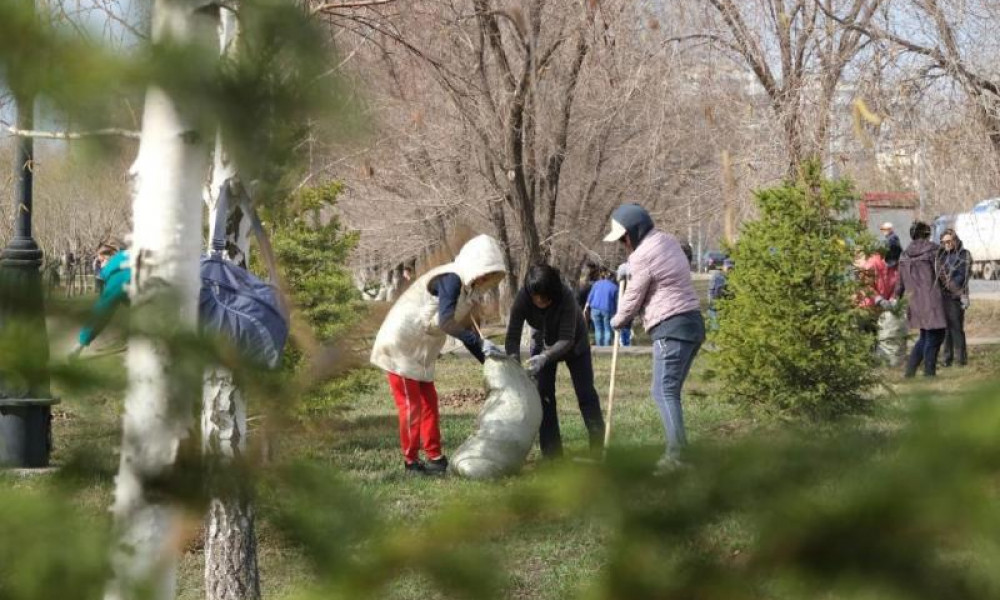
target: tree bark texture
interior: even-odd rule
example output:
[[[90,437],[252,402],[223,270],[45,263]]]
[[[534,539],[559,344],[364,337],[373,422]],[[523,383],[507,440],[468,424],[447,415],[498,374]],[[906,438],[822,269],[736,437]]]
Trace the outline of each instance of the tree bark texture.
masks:
[[[137,597],[168,600],[175,596],[177,557],[183,546],[183,520],[164,487],[172,474],[182,441],[189,436],[191,424],[191,402],[198,389],[178,366],[179,355],[163,339],[144,332],[147,326],[168,331],[192,331],[196,328],[202,212],[199,197],[208,165],[208,148],[194,128],[190,104],[178,103],[165,91],[153,85],[147,90],[138,156],[132,168],[135,185],[133,203],[134,243],[130,253],[132,276],[130,291],[134,332],[130,338],[127,358],[128,382],[123,421],[123,437],[113,505],[114,541],[112,552],[112,578],[105,593],[108,600],[120,600]],[[179,0],[156,0],[153,16],[153,41],[194,42],[212,30],[212,20],[193,3]]]
[[[204,579],[207,600],[258,600],[261,596],[260,590],[255,529],[255,515],[251,501],[252,493],[245,487],[246,479],[234,471],[246,455],[247,425],[246,402],[230,371],[222,368],[206,370],[202,398],[202,440],[210,482],[229,482],[233,485],[214,485],[206,518],[204,553],[205,562]],[[209,222],[214,227],[217,202],[223,186],[237,174],[236,166],[227,152],[221,134],[217,133],[213,157],[212,174],[206,197],[209,208]],[[249,257],[249,220],[240,207],[231,202],[226,222],[227,258],[246,267]],[[235,12],[225,7],[220,11],[219,32],[220,53],[224,56],[234,53],[239,29]]]
[[[206,598],[210,600],[255,600],[261,598],[255,530],[255,512],[247,491],[223,486],[229,493],[216,494],[211,498],[205,528],[205,584]],[[231,468],[233,461],[244,456],[246,448],[246,403],[229,370],[219,368],[207,371],[204,385],[202,423],[204,451],[211,456],[209,463],[219,470]],[[243,479],[229,472],[230,477],[220,474],[225,480],[236,481]]]

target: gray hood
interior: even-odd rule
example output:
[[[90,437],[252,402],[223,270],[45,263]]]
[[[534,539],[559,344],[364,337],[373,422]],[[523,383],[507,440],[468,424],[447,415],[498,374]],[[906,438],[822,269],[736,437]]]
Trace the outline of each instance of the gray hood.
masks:
[[[633,248],[638,246],[648,233],[653,230],[654,226],[653,220],[647,211],[639,205],[634,204],[625,204],[617,208],[612,215],[612,227],[613,231],[617,231],[616,224],[627,233],[632,244]]]

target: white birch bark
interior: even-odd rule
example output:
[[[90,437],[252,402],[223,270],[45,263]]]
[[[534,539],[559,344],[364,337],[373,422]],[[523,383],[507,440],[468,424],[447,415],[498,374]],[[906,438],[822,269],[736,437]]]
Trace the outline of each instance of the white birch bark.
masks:
[[[112,550],[112,578],[104,596],[109,600],[121,600],[139,597],[169,600],[176,595],[176,563],[182,530],[180,514],[150,486],[152,481],[170,474],[181,443],[188,435],[191,427],[191,393],[172,380],[172,366],[163,342],[134,333],[130,338],[127,357],[128,379],[120,463],[113,504],[115,545]],[[132,320],[137,324],[150,317],[192,330],[196,326],[202,213],[199,197],[208,166],[207,145],[193,129],[194,119],[163,90],[152,85],[147,91],[138,156],[131,170],[134,179],[132,269]],[[153,40],[196,41],[207,32],[210,36],[213,20],[197,10],[200,4],[189,0],[155,0],[153,12]],[[175,301],[164,304],[166,296]]]
[[[211,498],[205,528],[205,564],[204,577],[206,598],[210,600],[258,600],[260,596],[255,530],[255,514],[248,495],[239,489]],[[207,370],[204,381],[202,415],[202,431],[203,451],[210,456],[208,462],[213,468],[224,469],[246,456],[247,424],[247,411],[245,399],[235,383],[231,372],[220,367]],[[223,144],[221,135],[217,133],[210,184],[206,194],[210,227],[214,228],[217,201],[223,185],[238,173]],[[233,54],[238,33],[238,23],[234,11],[224,8],[220,11],[219,32],[220,49],[223,56]],[[249,218],[243,217],[237,222],[234,241],[241,251],[236,260],[249,260]],[[208,246],[214,232],[210,230]],[[228,209],[233,209],[234,197]]]
[[[260,592],[255,531],[255,514],[248,495],[235,489],[232,494],[211,498],[205,527],[205,568],[204,575],[206,598],[210,600],[255,600],[261,597]],[[227,463],[246,454],[246,405],[240,390],[235,386],[231,372],[218,367],[206,372],[203,399],[202,429],[205,453],[215,453],[214,464],[219,468],[226,468]]]

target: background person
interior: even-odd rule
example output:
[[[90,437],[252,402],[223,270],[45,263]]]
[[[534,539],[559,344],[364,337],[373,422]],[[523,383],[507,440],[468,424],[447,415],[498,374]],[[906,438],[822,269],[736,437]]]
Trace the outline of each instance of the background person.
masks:
[[[887,249],[882,249],[866,258],[864,258],[857,264],[866,285],[862,298],[859,304],[863,307],[885,307],[894,294],[898,280],[898,271],[889,268],[883,255]]]
[[[899,261],[899,279],[895,292],[895,298],[902,298],[907,291],[910,295],[906,311],[910,329],[919,329],[920,335],[911,352],[905,371],[905,377],[913,377],[922,362],[925,376],[935,377],[938,352],[944,338],[946,323],[941,291],[938,286],[935,268],[938,246],[929,240],[930,228],[926,222],[916,221],[910,227],[911,242],[903,253]]]
[[[727,278],[728,273],[734,264],[731,259],[727,258],[722,261],[719,269],[712,270],[707,294],[708,296],[708,310],[710,326],[713,330],[718,329],[718,312],[717,301],[725,296],[726,292]]]
[[[470,317],[474,304],[481,293],[498,286],[506,271],[500,244],[490,236],[480,235],[465,244],[453,262],[433,269],[416,280],[399,298],[387,315],[376,337],[369,362],[385,371],[397,407],[400,439],[404,460],[404,470],[411,474],[443,474],[449,464],[441,448],[438,398],[434,382],[435,364],[448,335],[459,339],[481,364],[487,355],[503,356],[503,351],[464,324]],[[427,462],[420,460],[419,454],[422,449]]]
[[[597,278],[594,270],[590,265],[586,265],[575,290],[575,297],[578,304],[583,310],[583,315],[589,331],[593,331],[593,323],[589,318],[587,307],[587,301],[594,282]]]
[[[61,278],[65,286],[65,297],[71,297],[76,291],[76,283],[75,285],[76,275],[77,259],[72,251],[66,251],[63,255],[61,261]]]
[[[91,263],[91,268],[94,279],[94,286],[95,292],[99,295],[103,288],[103,281],[100,276],[100,271],[103,266],[104,260],[103,262],[100,253],[100,248],[97,255],[95,255]]]
[[[110,261],[111,257],[119,251],[121,244],[113,241],[101,242],[93,263],[95,282],[95,289],[99,296],[102,292],[105,284],[102,274],[103,267]]]
[[[885,261],[889,268],[896,269],[903,251],[899,237],[894,231],[893,223],[889,222],[884,222],[880,227],[880,231],[883,236],[883,242],[886,248]]]
[[[954,229],[948,228],[941,235],[941,246],[937,255],[936,268],[938,283],[941,289],[946,325],[942,356],[942,366],[949,367],[956,359],[959,366],[965,366],[967,362],[966,336],[964,330],[964,315],[969,303],[968,283],[970,278],[972,260],[971,253],[965,249]]]
[[[896,367],[906,358],[907,328],[905,320],[899,315],[891,301],[894,295],[898,280],[898,269],[890,269],[883,258],[887,248],[883,246],[872,256],[862,259],[858,266],[863,281],[867,287],[861,293],[859,306],[868,309],[875,324],[876,339],[875,352],[878,359],[885,362],[891,367]]]
[[[622,288],[622,283],[627,288],[629,276],[628,265],[627,261],[621,264],[620,264],[616,272],[616,276],[620,291]],[[631,346],[632,332],[633,323],[629,322],[621,327],[620,332],[620,341],[622,346],[626,347]]]
[[[681,401],[681,389],[695,357],[705,338],[705,327],[685,254],[675,237],[657,229],[647,211],[637,204],[625,204],[616,209],[612,216],[611,231],[603,240],[622,243],[629,254],[630,281],[611,325],[620,329],[642,312],[644,325],[653,341],[653,371],[652,396],[660,413],[668,449],[657,465],[659,469],[669,469],[676,465],[681,451],[687,443]]]
[[[585,306],[584,313],[589,309],[589,313],[594,325],[595,337],[595,346],[611,346],[613,338],[613,333],[610,322],[617,309],[618,299],[618,286],[612,279],[612,273],[605,271],[600,279],[593,284]]]
[[[556,372],[558,362],[564,362],[568,368],[581,415],[589,435],[590,451],[599,452],[603,447],[604,422],[594,381],[591,351],[586,322],[570,288],[563,284],[559,270],[546,264],[537,264],[530,268],[525,278],[524,285],[515,298],[510,313],[505,344],[507,354],[520,359],[520,341],[524,323],[528,323],[533,330],[527,370],[537,378],[537,386],[542,402],[542,420],[539,433],[539,445],[544,458],[558,458],[563,454],[556,399]]]
[[[687,260],[689,266],[689,270],[694,258],[692,245],[686,240],[680,243],[681,248]]]
[[[106,259],[101,269],[100,278],[104,282],[102,290],[85,324],[81,329],[78,336],[78,345],[70,354],[71,359],[79,356],[98,336],[108,324],[119,307],[129,302],[127,287],[131,279],[131,273],[129,261],[129,254],[127,249],[117,250],[119,244],[109,243],[102,247]]]

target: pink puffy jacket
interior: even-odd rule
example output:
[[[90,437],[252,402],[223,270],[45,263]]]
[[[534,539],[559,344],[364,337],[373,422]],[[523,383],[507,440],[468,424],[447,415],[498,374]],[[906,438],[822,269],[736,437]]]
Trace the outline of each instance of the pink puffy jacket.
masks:
[[[641,312],[644,328],[648,331],[654,326],[675,315],[699,309],[700,305],[692,283],[689,263],[677,239],[670,234],[654,229],[645,236],[628,260],[630,278],[617,312],[612,321],[612,326],[617,328],[629,322]]]

